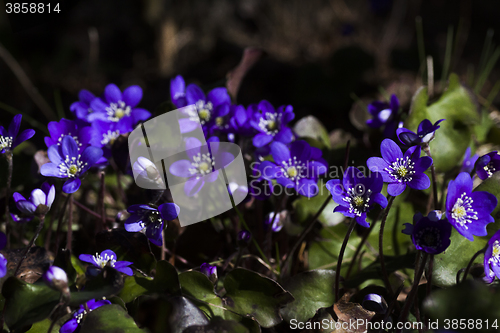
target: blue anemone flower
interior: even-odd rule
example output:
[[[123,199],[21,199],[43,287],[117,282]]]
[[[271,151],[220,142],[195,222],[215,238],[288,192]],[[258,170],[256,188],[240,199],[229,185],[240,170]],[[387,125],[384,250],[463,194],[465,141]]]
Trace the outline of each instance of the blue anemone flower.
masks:
[[[65,136],[62,140],[60,145],[54,145],[50,146],[47,152],[51,163],[47,163],[42,166],[40,171],[43,176],[67,179],[62,188],[64,193],[73,193],[77,191],[81,184],[80,178],[102,157],[103,153],[102,149],[90,146],[86,147],[80,155],[76,141],[70,136]]]
[[[14,116],[7,130],[2,126],[0,126],[0,154],[11,151],[21,143],[31,138],[36,132],[32,129],[27,129],[19,134],[19,131],[22,118],[22,114],[19,114]]]
[[[435,135],[435,131],[440,128],[439,124],[446,119],[439,120],[433,125],[428,119],[424,119],[418,126],[417,134],[405,128],[398,128],[396,133],[400,142],[407,146],[424,145],[429,143],[433,139]]]
[[[483,180],[488,178],[492,176],[496,172],[500,170],[500,154],[496,151],[494,151],[489,153],[478,158],[475,165],[476,172],[479,178]]]
[[[162,236],[164,221],[170,221],[175,219],[178,215],[180,208],[174,203],[164,203],[157,207],[152,205],[140,204],[130,206],[127,210],[131,215],[125,222],[125,229],[130,232],[138,232],[146,228],[145,234],[152,243],[161,247],[163,241]]]
[[[259,132],[253,137],[253,145],[258,148],[263,147],[273,142],[280,142],[286,144],[290,143],[293,139],[293,131],[286,125],[294,119],[295,115],[293,111],[293,107],[291,105],[281,106],[277,109],[274,108],[270,102],[263,100],[257,105],[257,111],[253,114],[253,118],[250,123],[254,129]]]
[[[490,215],[497,205],[497,198],[493,195],[484,191],[472,191],[473,183],[471,176],[467,173],[463,172],[458,175],[456,179],[451,181],[448,186],[448,191],[446,199],[446,214],[449,221],[461,235],[473,242],[474,236],[487,236],[486,224],[494,222],[494,218]]]
[[[91,107],[91,104],[94,99],[96,99],[95,95],[89,91],[84,89],[79,92],[79,101],[75,102],[71,104],[70,109],[73,112],[77,119],[83,120],[84,122],[88,122],[88,116],[94,112]]]
[[[393,137],[398,126],[397,118],[400,106],[398,98],[393,94],[390,99],[390,103],[385,102],[381,101],[374,101],[368,105],[368,111],[374,118],[367,121],[367,125],[372,128],[379,128],[385,126],[384,132],[384,136],[388,138]]]
[[[133,128],[138,122],[146,120],[151,117],[151,113],[144,109],[136,107],[142,98],[143,94],[142,89],[138,86],[131,86],[127,88],[123,92],[114,84],[110,84],[106,86],[104,93],[104,98],[95,98],[91,103],[92,112],[88,116],[89,123],[95,120],[101,120],[107,122],[118,122],[121,130],[122,128],[124,133],[132,132]]]
[[[53,121],[48,123],[48,128],[50,136],[44,138],[45,143],[48,148],[53,145],[61,145],[62,139],[66,136],[71,136],[74,140],[78,147],[80,155],[86,147],[90,145],[90,141],[94,135],[92,128],[89,126],[79,126],[76,122],[62,118],[59,122]]]
[[[78,310],[74,312],[73,317],[63,325],[60,329],[60,333],[72,333],[77,331],[81,322],[84,318],[86,314],[102,306],[111,304],[111,302],[107,300],[90,300],[84,304],[80,305]]]
[[[372,157],[367,160],[368,168],[373,172],[381,172],[384,182],[388,183],[387,193],[392,196],[397,196],[404,192],[407,186],[414,189],[419,190],[427,189],[430,185],[430,178],[423,173],[432,165],[432,159],[426,156],[420,157],[421,150],[420,146],[414,146],[409,148],[404,154],[396,143],[390,139],[384,139],[381,144],[381,152],[382,158],[378,157]]]
[[[420,213],[416,213],[413,218],[414,224],[406,223],[406,229],[402,232],[412,237],[412,241],[416,248],[429,254],[439,254],[446,250],[451,243],[450,239],[452,227],[446,218],[441,220],[442,214],[438,211],[431,211],[426,218]]]
[[[50,186],[47,182],[44,182],[41,187],[41,189],[34,189],[31,193],[31,195],[27,201],[22,195],[17,192],[13,193],[13,198],[15,202],[17,208],[24,214],[31,216],[37,214],[37,208],[40,206],[44,206],[41,213],[45,215],[51,207],[52,204],[55,198],[56,191],[54,185]]]
[[[107,249],[109,250],[102,251],[100,254],[96,253],[95,255],[85,254],[81,254],[79,257],[80,260],[85,262],[90,263],[97,267],[101,269],[108,265],[112,267],[118,271],[130,276],[132,276],[133,272],[129,265],[134,263],[127,261],[117,261],[117,256],[114,251]]]
[[[340,212],[345,216],[355,218],[357,223],[364,227],[369,227],[366,217],[367,213],[377,204],[383,208],[387,206],[388,202],[386,197],[380,193],[383,186],[383,180],[382,175],[377,172],[373,172],[367,177],[355,167],[350,167],[345,171],[342,183],[339,179],[333,179],[327,182],[326,186],[332,195],[333,201],[339,204],[334,210],[334,212]]]
[[[280,142],[273,142],[270,147],[274,162],[266,161],[262,162],[260,166],[260,170],[262,177],[268,180],[276,179],[277,183],[286,188],[294,188],[301,196],[311,197],[318,194],[318,190],[317,181],[319,177],[327,172],[328,165],[321,157],[321,150],[311,146],[305,141],[299,140],[291,143],[289,148],[284,144]]]
[[[171,100],[174,105],[178,108],[181,108],[186,106],[187,105],[186,96],[186,89],[185,82],[182,76],[178,75],[170,81],[170,88]]]
[[[488,283],[492,283],[496,277],[500,279],[500,229],[491,237],[488,243],[484,257],[484,268],[485,276],[484,280]]]
[[[465,152],[460,172],[466,172],[470,174],[473,170],[475,164],[479,157],[476,153],[472,157],[471,154],[471,149],[472,148],[468,147]]]

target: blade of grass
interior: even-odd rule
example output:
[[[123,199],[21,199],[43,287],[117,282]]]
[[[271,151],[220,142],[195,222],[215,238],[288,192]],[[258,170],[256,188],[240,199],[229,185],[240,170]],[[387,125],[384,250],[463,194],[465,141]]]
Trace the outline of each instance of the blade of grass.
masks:
[[[55,89],[57,90],[54,90],[54,100],[56,108],[56,111],[59,119],[64,118],[65,118],[65,114],[61,97],[61,94],[59,89]]]
[[[493,101],[500,91],[500,80],[498,80],[492,88],[487,98],[487,101],[485,107],[486,111],[489,108]]]
[[[474,66],[473,64],[469,64],[467,68],[467,75],[466,82],[469,87],[471,87],[473,86],[474,78]]]
[[[36,128],[48,135],[50,135],[46,126],[45,126],[30,116],[2,102],[0,102],[0,109],[4,110],[14,115],[18,114],[22,114],[24,120],[26,120],[31,126]]]
[[[452,53],[453,47],[453,26],[449,25],[448,29],[446,47],[445,51],[445,55],[442,72],[441,79],[441,87],[443,88],[445,85],[448,75],[451,62]]]
[[[486,64],[484,69],[480,72],[480,75],[477,81],[474,91],[477,94],[479,94],[483,87],[488,77],[498,60],[500,56],[500,47],[496,47],[494,52],[493,54],[488,60]]]
[[[482,72],[484,68],[486,62],[490,55],[491,45],[494,32],[491,28],[487,32],[485,39],[485,42],[482,50],[478,68],[478,72]]]
[[[422,18],[418,15],[415,20],[416,27],[417,41],[418,50],[420,65],[420,69],[423,83],[424,82],[426,81],[425,75],[426,75],[425,65],[426,66],[425,52],[425,48],[423,32]]]

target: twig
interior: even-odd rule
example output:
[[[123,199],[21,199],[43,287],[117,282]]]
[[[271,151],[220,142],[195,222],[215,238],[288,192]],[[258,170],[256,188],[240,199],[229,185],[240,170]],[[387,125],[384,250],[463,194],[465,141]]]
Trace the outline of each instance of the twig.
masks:
[[[335,276],[335,299],[337,302],[340,298],[339,297],[339,289],[341,270],[341,266],[345,250],[350,236],[356,224],[356,220],[352,217],[350,225],[343,242],[342,245],[338,258]]]
[[[462,282],[465,282],[468,274],[475,260],[480,254],[485,253],[487,247],[484,247],[484,248],[475,253],[469,262],[464,272],[464,275],[462,279]]]
[[[7,181],[5,201],[5,211],[6,233],[6,237],[7,241],[6,246],[7,249],[10,249],[10,234],[11,228],[10,221],[9,206],[11,186],[12,181],[13,167],[13,156],[12,151],[7,151],[5,154],[6,160],[7,158],[8,168]]]
[[[16,276],[21,266],[21,265],[26,258],[28,253],[32,247],[34,243],[38,237],[44,225],[44,222],[45,216],[41,216],[39,217],[40,221],[38,227],[34,235],[29,244],[25,250],[14,272],[14,276]]]
[[[379,256],[382,274],[383,280],[386,287],[388,290],[390,296],[393,292],[390,283],[387,273],[385,265],[385,262],[383,254],[383,236],[385,224],[389,212],[392,206],[395,197],[394,196],[390,196],[387,207],[386,207],[384,215],[382,219],[379,234]]]
[[[71,254],[72,238],[72,232],[73,212],[73,200],[69,200],[69,206],[68,221],[67,228],[68,228],[67,232],[67,236],[66,249],[70,251]],[[72,197],[72,193],[71,195],[70,193],[68,197]]]

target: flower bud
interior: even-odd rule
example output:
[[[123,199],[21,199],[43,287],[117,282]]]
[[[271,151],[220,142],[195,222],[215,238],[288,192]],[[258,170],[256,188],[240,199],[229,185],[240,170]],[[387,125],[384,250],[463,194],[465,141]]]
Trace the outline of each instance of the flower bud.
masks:
[[[62,269],[56,266],[51,266],[43,275],[43,280],[50,288],[61,292],[69,297],[69,293],[70,293],[68,285],[68,280],[66,272]]]
[[[251,237],[251,235],[249,231],[247,230],[241,230],[240,232],[239,230],[237,237],[239,246],[246,247],[250,241]]]
[[[368,309],[366,310],[377,312],[375,313],[383,314],[386,312],[387,308],[387,304],[383,297],[377,294],[373,293],[369,294],[367,294],[364,298],[362,304],[363,308]]]
[[[207,276],[211,282],[215,284],[216,283],[218,278],[217,275],[217,267],[209,264],[207,263],[203,263],[200,267],[200,272]]]

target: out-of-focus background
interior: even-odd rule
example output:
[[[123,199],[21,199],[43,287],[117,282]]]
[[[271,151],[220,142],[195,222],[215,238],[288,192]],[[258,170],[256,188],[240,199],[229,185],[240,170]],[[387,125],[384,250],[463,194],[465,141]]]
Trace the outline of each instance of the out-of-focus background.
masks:
[[[404,107],[408,107],[411,96],[422,83],[419,73],[421,66],[416,28],[420,16],[426,55],[433,56],[435,80],[440,80],[445,56],[448,32],[452,30],[451,71],[457,72],[464,81],[477,71],[488,29],[496,30],[491,40],[499,45],[500,33],[500,1],[496,0],[273,0],[213,0],[209,1],[133,0],[61,0],[61,12],[47,20],[36,20],[34,14],[7,16],[4,9],[6,1],[0,3],[0,88],[0,123],[5,124],[12,116],[4,109],[10,107],[23,112],[44,124],[48,121],[40,107],[41,100],[36,103],[14,73],[18,64],[54,114],[70,116],[69,105],[78,99],[78,91],[85,88],[99,95],[108,83],[116,83],[122,88],[136,83],[145,90],[141,106],[152,111],[160,104],[169,99],[169,81],[179,73],[189,82],[197,83],[206,89],[225,84],[226,74],[238,64],[246,47],[255,47],[263,50],[266,54],[250,71],[243,82],[236,101],[245,105],[266,99],[275,104],[293,104],[298,118],[308,114],[317,116],[328,129],[342,128],[359,136],[361,131],[353,126],[348,115],[357,97],[369,99],[381,98],[380,88],[398,95]],[[483,88],[483,95],[487,94],[500,75],[496,67]],[[43,147],[42,134],[38,132],[39,144]]]

